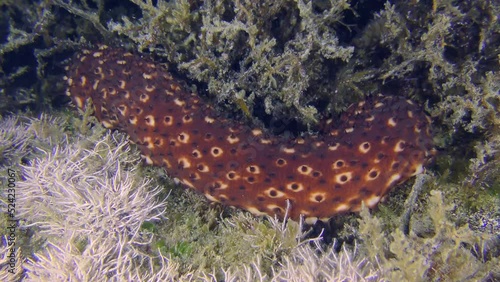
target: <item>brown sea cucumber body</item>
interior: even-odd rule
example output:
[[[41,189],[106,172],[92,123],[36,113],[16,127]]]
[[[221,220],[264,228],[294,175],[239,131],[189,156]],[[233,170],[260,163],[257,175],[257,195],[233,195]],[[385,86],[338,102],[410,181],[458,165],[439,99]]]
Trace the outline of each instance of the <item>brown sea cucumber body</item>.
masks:
[[[95,114],[104,126],[126,132],[142,153],[146,163],[165,167],[169,175],[185,185],[204,194],[209,200],[244,209],[258,215],[276,215],[283,217],[289,204],[288,216],[295,220],[302,214],[311,222],[317,219],[326,220],[339,213],[359,210],[363,201],[368,207],[374,207],[391,188],[422,172],[424,165],[433,154],[432,139],[429,131],[430,120],[412,101],[399,97],[378,96],[351,106],[341,118],[342,124],[337,127],[327,125],[323,134],[291,139],[270,135],[265,130],[250,127],[242,123],[222,118],[212,106],[202,101],[198,95],[187,91],[182,82],[173,77],[162,65],[156,63],[148,57],[131,53],[122,49],[103,46],[96,50],[85,50],[75,57],[66,77],[69,87],[67,93],[78,108],[84,108],[88,98],[92,98]]]

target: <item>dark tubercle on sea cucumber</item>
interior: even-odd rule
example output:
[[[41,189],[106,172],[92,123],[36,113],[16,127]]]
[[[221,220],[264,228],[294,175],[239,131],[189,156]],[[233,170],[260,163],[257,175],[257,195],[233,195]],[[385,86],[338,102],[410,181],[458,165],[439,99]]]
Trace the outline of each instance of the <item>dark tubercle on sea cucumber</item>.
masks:
[[[353,211],[359,211],[363,201],[367,207],[373,207],[395,186],[422,172],[425,165],[434,153],[430,129],[430,119],[411,101],[401,97],[375,96],[352,106],[342,115],[340,125],[330,121],[326,122],[321,134],[289,139],[269,134],[263,129],[250,127],[240,122],[221,118],[214,108],[183,86],[183,82],[173,77],[163,65],[156,63],[147,55],[140,55],[118,48],[102,46],[94,50],[86,50],[76,55],[68,69],[66,80],[68,84],[67,93],[78,108],[84,109],[88,98],[92,98],[95,116],[105,127],[125,132],[139,148],[146,163],[164,167],[170,176],[177,179],[184,185],[203,193],[209,200],[247,210],[256,215],[276,215],[282,219],[287,211],[288,218],[298,219],[302,214],[308,223],[320,219],[324,221],[338,214]]]

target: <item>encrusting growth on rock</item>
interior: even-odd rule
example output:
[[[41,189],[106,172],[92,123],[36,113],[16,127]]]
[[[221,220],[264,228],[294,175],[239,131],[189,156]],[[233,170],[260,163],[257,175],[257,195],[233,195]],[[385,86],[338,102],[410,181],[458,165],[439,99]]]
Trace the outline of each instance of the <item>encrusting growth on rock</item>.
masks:
[[[92,98],[96,117],[105,127],[119,130],[128,134],[131,141],[137,144],[146,163],[165,167],[170,176],[177,179],[183,184],[204,194],[209,200],[244,209],[256,215],[276,215],[282,218],[286,214],[294,220],[304,215],[307,222],[326,220],[339,213],[360,210],[362,202],[369,207],[374,207],[391,188],[422,172],[423,167],[434,154],[430,129],[430,119],[411,101],[401,97],[376,96],[352,106],[342,115],[340,127],[330,120],[326,122],[321,134],[292,139],[271,135],[258,128],[252,128],[242,123],[222,118],[212,106],[200,100],[197,94],[188,92],[180,81],[171,75],[165,68],[148,57],[131,53],[122,49],[102,46],[96,50],[85,50],[77,55],[68,69],[67,82],[69,86],[67,93],[77,107],[84,109],[88,98]],[[288,201],[291,209],[286,211]]]

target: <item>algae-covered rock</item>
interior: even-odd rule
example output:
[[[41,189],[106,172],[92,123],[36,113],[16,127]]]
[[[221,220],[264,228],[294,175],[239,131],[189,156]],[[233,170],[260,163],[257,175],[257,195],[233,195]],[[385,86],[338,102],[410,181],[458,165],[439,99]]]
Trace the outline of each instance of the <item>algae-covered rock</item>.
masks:
[[[89,0],[9,1],[0,1],[0,164],[2,171],[2,210],[8,209],[8,169],[16,171],[17,199],[17,265],[13,274],[8,271],[9,235],[4,227],[0,260],[0,280],[72,279],[77,280],[216,280],[237,281],[373,280],[448,281],[463,280],[493,281],[500,279],[498,267],[500,220],[500,113],[500,30],[498,1],[317,1],[295,0],[265,1],[132,0],[126,1]],[[193,194],[174,185],[161,169],[140,166],[135,149],[118,134],[105,132],[87,112],[82,116],[69,107],[62,78],[71,55],[85,46],[98,44],[119,45],[135,52],[152,53],[158,61],[164,62],[205,99],[232,117],[263,124],[273,132],[299,135],[304,131],[317,131],[319,121],[326,116],[337,117],[349,104],[379,93],[403,96],[425,106],[433,121],[435,141],[439,154],[426,172],[427,178],[405,204],[412,182],[390,194],[386,203],[370,215],[364,210],[358,224],[353,216],[332,219],[332,228],[322,233],[298,223],[255,218],[238,211],[210,206]],[[2,226],[8,226],[8,212],[1,219]],[[323,239],[309,239],[321,233]]]

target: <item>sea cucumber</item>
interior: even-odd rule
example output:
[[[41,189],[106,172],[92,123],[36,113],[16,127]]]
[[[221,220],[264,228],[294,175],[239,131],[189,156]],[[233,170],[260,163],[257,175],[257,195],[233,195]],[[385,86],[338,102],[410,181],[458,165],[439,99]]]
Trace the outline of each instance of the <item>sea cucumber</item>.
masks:
[[[127,133],[133,143],[139,148],[146,163],[165,167],[169,175],[183,184],[204,194],[209,200],[244,209],[256,215],[268,215],[298,219],[302,214],[308,222],[314,222],[318,219],[325,221],[337,214],[352,211],[359,211],[363,201],[367,207],[374,207],[392,188],[424,170],[424,166],[434,154],[430,126],[431,120],[411,101],[404,98],[378,95],[352,106],[342,115],[339,125],[331,120],[325,123],[322,133],[292,139],[273,135],[260,128],[252,128],[241,122],[225,119],[210,104],[203,102],[196,93],[189,92],[182,81],[172,76],[164,66],[153,61],[149,56],[135,54],[120,48],[102,46],[94,50],[85,50],[74,57],[65,78],[68,84],[67,94],[78,108],[84,109],[88,98],[92,98],[95,115],[104,126]]]

